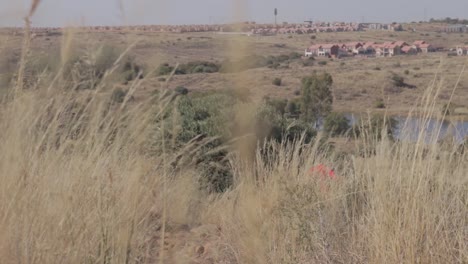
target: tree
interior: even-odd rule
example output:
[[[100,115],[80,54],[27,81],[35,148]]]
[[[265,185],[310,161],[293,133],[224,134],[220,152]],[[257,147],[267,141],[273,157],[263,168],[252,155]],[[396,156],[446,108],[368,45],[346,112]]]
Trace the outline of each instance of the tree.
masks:
[[[327,73],[324,73],[319,75],[315,74],[311,76],[303,78],[302,83],[302,93],[301,101],[302,105],[301,113],[302,119],[306,122],[311,122],[318,121],[331,112],[333,100],[331,89],[333,82],[331,75]]]
[[[337,136],[345,134],[350,128],[348,119],[342,114],[340,113],[331,113],[325,118],[324,127],[325,132],[326,132],[332,136]]]

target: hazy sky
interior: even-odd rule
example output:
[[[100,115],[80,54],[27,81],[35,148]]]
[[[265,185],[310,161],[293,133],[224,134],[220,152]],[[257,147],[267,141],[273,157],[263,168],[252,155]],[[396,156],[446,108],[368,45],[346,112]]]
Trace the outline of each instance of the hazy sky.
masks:
[[[273,22],[273,10],[276,6],[279,10],[278,21],[300,22],[309,19],[324,21],[385,22],[400,21],[417,21],[432,18],[454,17],[463,18],[468,17],[468,0],[395,0],[391,1],[385,0],[321,0],[179,0],[43,0],[32,20],[35,26],[97,25],[160,24],[185,24],[222,23],[231,21],[235,18],[260,22]],[[31,0],[0,0],[0,26],[21,25],[23,17]]]

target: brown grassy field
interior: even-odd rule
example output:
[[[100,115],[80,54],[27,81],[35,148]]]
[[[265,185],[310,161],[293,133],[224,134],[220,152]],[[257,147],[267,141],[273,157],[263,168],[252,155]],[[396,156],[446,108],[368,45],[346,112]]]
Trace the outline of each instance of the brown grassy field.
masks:
[[[258,97],[268,96],[274,98],[293,98],[300,87],[300,79],[314,71],[326,71],[332,74],[334,81],[334,110],[345,112],[379,111],[373,108],[377,99],[384,99],[389,113],[400,114],[408,112],[414,105],[415,100],[433,83],[440,85],[442,89],[438,103],[440,107],[449,101],[454,85],[459,81],[452,102],[464,109],[468,108],[468,74],[462,72],[467,61],[467,57],[448,57],[446,52],[440,52],[425,55],[409,56],[396,56],[392,58],[375,58],[317,59],[324,60],[328,63],[321,66],[316,62],[314,66],[304,67],[300,61],[291,62],[286,69],[256,68],[242,73],[251,91]],[[187,33],[181,34],[171,33],[76,33],[72,44],[75,49],[83,49],[111,44],[122,49],[137,41],[131,52],[138,62],[145,66],[146,72],[154,69],[164,62],[172,64],[203,60],[204,61],[221,62],[229,57],[227,50],[241,43],[249,48],[245,55],[253,54],[262,56],[287,54],[294,52],[302,53],[305,48],[312,43],[343,43],[351,41],[380,41],[403,40],[410,43],[416,40],[422,39],[437,46],[452,48],[468,41],[468,35],[451,34],[427,31],[415,32],[406,31],[400,32],[372,31],[365,32],[320,33],[313,35],[317,38],[312,40],[309,35],[251,36],[222,35],[214,33]],[[172,88],[183,85],[193,91],[220,89],[232,87],[239,74],[215,74],[196,74],[175,76],[170,84]],[[41,54],[57,54],[61,43],[60,36],[39,36],[31,43],[35,52]],[[21,40],[21,36],[10,36],[3,34],[1,38],[4,49],[12,57],[18,57]],[[405,82],[416,87],[415,89],[395,89],[390,79],[393,74],[397,74],[405,78]],[[145,87],[146,91],[158,89],[161,85],[155,76]],[[280,88],[272,85],[273,78],[283,78],[283,84]]]
[[[252,125],[258,100],[235,104],[236,118],[225,123],[239,124],[228,144],[221,147],[229,150],[228,163],[233,175],[232,185],[223,192],[210,192],[201,185],[195,157],[208,155],[200,149],[214,139],[198,137],[177,149],[175,139],[181,132],[180,117],[173,103],[181,99],[168,90],[184,84],[193,91],[232,88],[236,90],[249,89],[256,98],[273,97],[292,98],[301,78],[314,70],[330,72],[334,79],[334,109],[342,111],[367,111],[377,98],[385,98],[389,112],[406,113],[416,105],[426,120],[440,113],[440,105],[447,101],[467,58],[448,58],[443,54],[385,59],[349,60],[329,61],[323,66],[304,67],[294,61],[287,70],[260,68],[236,74],[201,74],[166,76],[166,83],[149,74],[126,85],[115,81],[113,74],[122,63],[119,56],[101,76],[83,69],[79,73],[89,78],[69,79],[65,63],[78,50],[85,50],[84,64],[92,66],[99,46],[110,43],[124,50],[130,47],[129,53],[149,71],[164,62],[181,63],[197,60],[220,61],[256,53],[270,55],[301,51],[310,41],[310,36],[255,37],[208,34],[94,34],[76,32],[63,38],[56,36],[36,37],[24,52],[31,53],[23,63],[51,66],[52,75],[42,75],[42,71],[25,73],[39,76],[27,89],[18,83],[1,84],[0,129],[0,263],[292,263],[468,263],[468,152],[453,142],[426,141],[423,131],[415,142],[395,142],[386,137],[367,134],[352,142],[357,154],[345,156],[321,147],[321,134],[309,144],[300,139],[290,143],[266,142],[259,147]],[[17,60],[21,53],[22,37],[2,36],[2,70],[18,69]],[[319,34],[316,41],[344,41],[369,38],[384,40],[389,33]],[[418,87],[387,95],[385,90],[391,70],[406,77],[408,83]],[[455,92],[454,103],[466,106],[468,79],[463,74]],[[117,104],[109,95],[116,85],[130,91]],[[321,164],[333,168],[336,176],[332,178],[310,169]],[[97,76],[102,79],[91,89],[78,89],[80,82],[94,81]],[[273,77],[283,77],[284,86],[272,86]],[[395,34],[395,38],[418,37],[405,32]],[[452,35],[450,43],[458,42],[458,35]]]

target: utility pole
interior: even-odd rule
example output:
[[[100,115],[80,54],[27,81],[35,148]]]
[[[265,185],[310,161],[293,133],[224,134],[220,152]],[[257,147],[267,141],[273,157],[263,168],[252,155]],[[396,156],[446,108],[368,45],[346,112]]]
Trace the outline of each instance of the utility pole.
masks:
[[[274,10],[275,22],[275,26],[277,26],[277,19],[278,11],[276,7]]]

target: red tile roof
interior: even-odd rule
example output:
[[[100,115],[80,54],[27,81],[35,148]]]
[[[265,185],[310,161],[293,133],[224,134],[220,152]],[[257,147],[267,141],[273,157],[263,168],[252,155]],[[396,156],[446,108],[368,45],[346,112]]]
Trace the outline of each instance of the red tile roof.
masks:
[[[422,44],[418,47],[423,48],[427,48],[431,47],[431,45],[426,43],[424,44]]]

